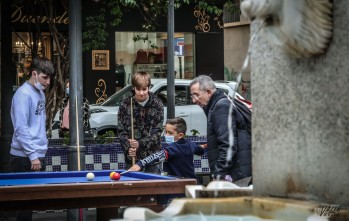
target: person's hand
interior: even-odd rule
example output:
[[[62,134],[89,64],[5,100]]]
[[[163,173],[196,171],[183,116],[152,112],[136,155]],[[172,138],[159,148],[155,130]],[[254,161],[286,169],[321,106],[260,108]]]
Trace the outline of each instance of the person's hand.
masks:
[[[41,163],[39,159],[34,159],[36,160],[32,160],[31,163],[31,170],[36,171],[40,171],[41,169]]]
[[[136,156],[137,148],[129,148],[129,149],[128,153],[130,157],[135,157]]]
[[[199,145],[203,148],[207,148],[207,143],[203,144]]]
[[[134,165],[130,168],[129,167],[128,171],[140,171],[141,167],[140,167],[136,164]]]
[[[136,148],[136,150],[139,146],[139,144],[137,140],[132,139],[128,139],[129,143],[131,148]]]
[[[135,157],[136,155],[137,149],[139,146],[139,144],[137,140],[132,139],[128,139],[130,145],[129,152],[129,156],[131,157]]]

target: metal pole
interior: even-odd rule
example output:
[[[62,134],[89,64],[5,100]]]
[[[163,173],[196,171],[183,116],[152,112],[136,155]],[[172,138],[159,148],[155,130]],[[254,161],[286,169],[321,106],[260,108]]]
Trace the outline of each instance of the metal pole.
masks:
[[[81,16],[81,0],[69,0],[69,15],[70,19],[69,28],[69,37],[70,59],[70,67],[69,72],[70,80],[70,95],[69,99],[70,109],[69,116],[70,114],[70,144],[72,151],[76,153],[78,142],[77,144],[78,139],[81,142],[79,146],[83,146],[83,130],[80,126],[84,125],[83,124],[82,119],[83,113],[82,108],[83,104],[82,89],[83,91],[82,72],[82,39]],[[69,170],[78,170],[76,154],[74,154],[69,163]],[[81,153],[83,153],[83,149],[80,149],[81,162],[80,161],[81,170],[85,169],[84,157]],[[76,130],[78,125],[80,130]]]
[[[167,47],[168,51],[167,56],[167,86],[168,84],[167,92],[168,96],[167,97],[167,117],[168,119],[176,117],[175,116],[175,99],[174,72],[174,0],[170,0],[169,2],[168,9],[168,32],[167,30],[168,36],[168,43]]]
[[[85,170],[85,148],[82,148],[84,143],[83,130],[82,123],[83,115],[82,109],[83,101],[82,93],[83,89],[82,74],[82,33],[81,10],[81,0],[69,0],[69,16],[70,20],[69,25],[69,37],[70,59],[69,78],[70,76],[69,101],[69,125],[70,143],[68,161],[68,170],[72,171],[82,169],[80,170]],[[86,220],[86,216],[85,209],[69,209],[67,212],[67,220],[71,221]],[[79,131],[77,127],[81,127]]]
[[[179,74],[181,80],[183,77],[182,62],[182,57],[180,56],[178,56],[179,64]]]

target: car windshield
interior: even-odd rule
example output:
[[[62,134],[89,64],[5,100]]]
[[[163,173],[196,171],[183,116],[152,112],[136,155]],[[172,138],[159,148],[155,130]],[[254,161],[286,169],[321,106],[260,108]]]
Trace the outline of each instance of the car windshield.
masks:
[[[100,106],[119,106],[124,97],[128,96],[131,90],[132,90],[132,86],[131,85],[127,85],[119,91],[108,98],[102,103],[101,102]]]
[[[129,96],[130,92],[131,92],[132,88],[131,84],[130,84],[126,86],[119,91],[114,94],[105,100],[104,102],[99,105],[101,106],[119,106],[121,102],[125,97]],[[150,89],[152,86],[151,84],[151,86]]]

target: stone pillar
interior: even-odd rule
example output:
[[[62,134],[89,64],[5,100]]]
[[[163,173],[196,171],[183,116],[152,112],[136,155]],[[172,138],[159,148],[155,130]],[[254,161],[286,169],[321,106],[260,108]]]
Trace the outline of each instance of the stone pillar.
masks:
[[[284,197],[317,201],[345,206],[349,206],[349,153],[349,35],[347,10],[349,6],[349,1],[333,1],[333,38],[326,53],[318,57],[295,59],[285,54],[279,47],[272,44],[260,35],[257,36],[256,41],[252,43],[251,62],[252,95],[253,109],[252,131],[253,135],[253,164],[254,194],[258,195]],[[252,23],[251,34],[256,33],[256,24]]]

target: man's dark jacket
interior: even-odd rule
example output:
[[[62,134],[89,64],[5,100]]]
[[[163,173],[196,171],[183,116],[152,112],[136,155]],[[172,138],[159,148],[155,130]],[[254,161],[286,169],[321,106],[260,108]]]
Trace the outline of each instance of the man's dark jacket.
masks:
[[[252,175],[251,144],[251,136],[247,131],[247,126],[243,117],[233,105],[233,112],[231,116],[231,128],[234,132],[234,142],[232,152],[232,161],[226,162],[227,158],[229,146],[229,135],[230,131],[228,125],[228,119],[231,102],[224,93],[218,89],[212,96],[207,106],[203,107],[207,118],[207,141],[208,159],[211,172],[214,176],[215,179],[224,179],[225,175],[230,175],[234,181],[253,176]]]

